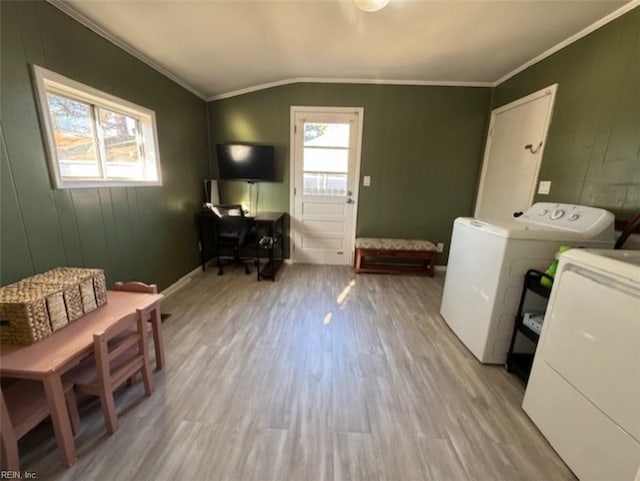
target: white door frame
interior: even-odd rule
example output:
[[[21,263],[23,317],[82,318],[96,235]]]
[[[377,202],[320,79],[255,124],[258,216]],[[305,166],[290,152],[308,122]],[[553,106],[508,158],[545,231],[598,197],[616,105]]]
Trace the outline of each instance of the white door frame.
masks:
[[[545,121],[544,132],[540,154],[536,160],[535,171],[535,175],[532,180],[531,191],[529,202],[529,207],[532,203],[536,192],[536,185],[539,179],[539,174],[549,129],[553,112],[558,84],[556,83],[514,101],[492,110],[487,139],[483,158],[483,162],[481,174],[474,210],[474,216],[477,216],[477,211],[478,207],[481,203],[488,164],[493,138],[493,130],[495,119],[497,115],[548,95],[551,95],[551,103]]]
[[[316,106],[290,106],[290,167],[289,172],[290,194],[290,215],[292,219],[295,217],[295,116],[299,112],[323,113],[347,113],[351,114],[355,113],[358,117],[358,129],[355,149],[356,149],[353,198],[355,199],[355,203],[353,217],[353,223],[351,235],[355,245],[359,200],[360,171],[362,148],[364,117],[364,107],[338,107]],[[296,223],[290,221],[290,243],[291,247],[290,258],[292,263],[296,263],[295,254],[295,237],[296,233],[295,228]],[[351,263],[353,263],[355,252],[355,246],[350,254]]]

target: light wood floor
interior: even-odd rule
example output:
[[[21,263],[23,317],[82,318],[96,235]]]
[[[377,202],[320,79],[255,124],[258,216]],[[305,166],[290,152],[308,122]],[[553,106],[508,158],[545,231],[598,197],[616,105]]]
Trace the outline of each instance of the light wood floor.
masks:
[[[163,303],[163,311],[173,314],[164,324],[167,359],[166,371],[154,375],[156,390],[150,399],[143,398],[141,382],[123,392],[116,400],[122,425],[114,436],[106,435],[98,405],[94,403],[82,410],[84,426],[76,439],[80,459],[72,469],[62,470],[49,425],[41,428],[21,444],[22,468],[39,473],[39,479],[117,480],[340,481],[471,480],[475,481],[568,480],[575,479],[520,408],[524,387],[501,367],[480,365],[449,330],[439,314],[443,278],[372,275],[355,276],[351,268],[296,265],[286,267],[276,282],[256,282],[254,276],[245,276],[240,268],[218,278],[215,268],[208,270]]]

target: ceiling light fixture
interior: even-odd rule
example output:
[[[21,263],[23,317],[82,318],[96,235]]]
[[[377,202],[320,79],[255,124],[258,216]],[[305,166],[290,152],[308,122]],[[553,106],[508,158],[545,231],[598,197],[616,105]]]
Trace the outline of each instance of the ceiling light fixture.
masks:
[[[386,6],[391,0],[352,0],[355,5],[361,10],[365,12],[375,12],[380,10]]]

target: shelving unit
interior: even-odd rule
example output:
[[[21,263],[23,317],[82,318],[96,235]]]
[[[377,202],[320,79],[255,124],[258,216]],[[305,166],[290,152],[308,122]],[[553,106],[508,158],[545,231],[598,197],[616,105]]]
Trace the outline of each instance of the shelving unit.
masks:
[[[524,323],[524,306],[528,292],[533,292],[545,299],[550,299],[551,288],[541,285],[541,280],[545,278],[553,282],[553,278],[542,272],[531,269],[526,272],[524,278],[524,282],[518,309],[515,319],[514,328],[505,366],[508,372],[512,373],[522,380],[526,385],[532,367],[534,354],[526,353],[514,352],[514,348],[518,334],[523,335],[537,345],[539,338],[539,334]]]
[[[257,274],[258,280],[267,279],[274,281],[277,273],[283,264],[283,241],[282,235],[276,233],[273,237],[275,241],[268,246],[263,246],[258,243],[256,256]],[[282,255],[277,259],[275,254],[278,247],[282,251]],[[264,254],[268,254],[266,256],[267,260],[265,264],[260,264]]]
[[[266,244],[256,243],[256,256],[257,280],[269,279],[275,281],[278,272],[284,264],[285,250],[284,245],[285,235],[285,214],[282,212],[265,212],[256,217],[256,222],[258,227],[261,231],[260,238],[272,239],[272,242]],[[267,259],[266,263],[262,264],[262,259]]]

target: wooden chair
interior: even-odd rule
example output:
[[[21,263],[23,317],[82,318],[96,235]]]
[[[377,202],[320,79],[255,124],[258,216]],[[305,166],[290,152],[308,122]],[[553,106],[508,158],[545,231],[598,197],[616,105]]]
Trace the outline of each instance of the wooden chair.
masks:
[[[149,321],[152,329],[156,362],[156,369],[160,370],[164,367],[165,357],[161,324],[161,319],[159,311],[155,310],[151,314]],[[145,293],[154,294],[158,294],[157,284],[152,284],[150,285],[135,281],[131,282],[116,282],[115,285],[114,290],[119,291]]]
[[[94,354],[82,362],[65,375],[65,379],[73,382],[76,392],[99,397],[104,415],[107,432],[113,434],[118,428],[118,423],[113,392],[137,372],[141,371],[146,397],[152,396],[153,386],[147,350],[147,327],[140,310],[134,314],[127,315],[104,331],[94,334]]]
[[[3,457],[2,468],[11,471],[19,471],[19,464],[18,441],[20,439],[50,415],[48,404],[42,382],[37,381],[23,380],[17,380],[0,391],[0,432],[3,450]],[[80,423],[73,387],[71,383],[64,383],[63,386],[72,427],[74,434],[78,432]]]

